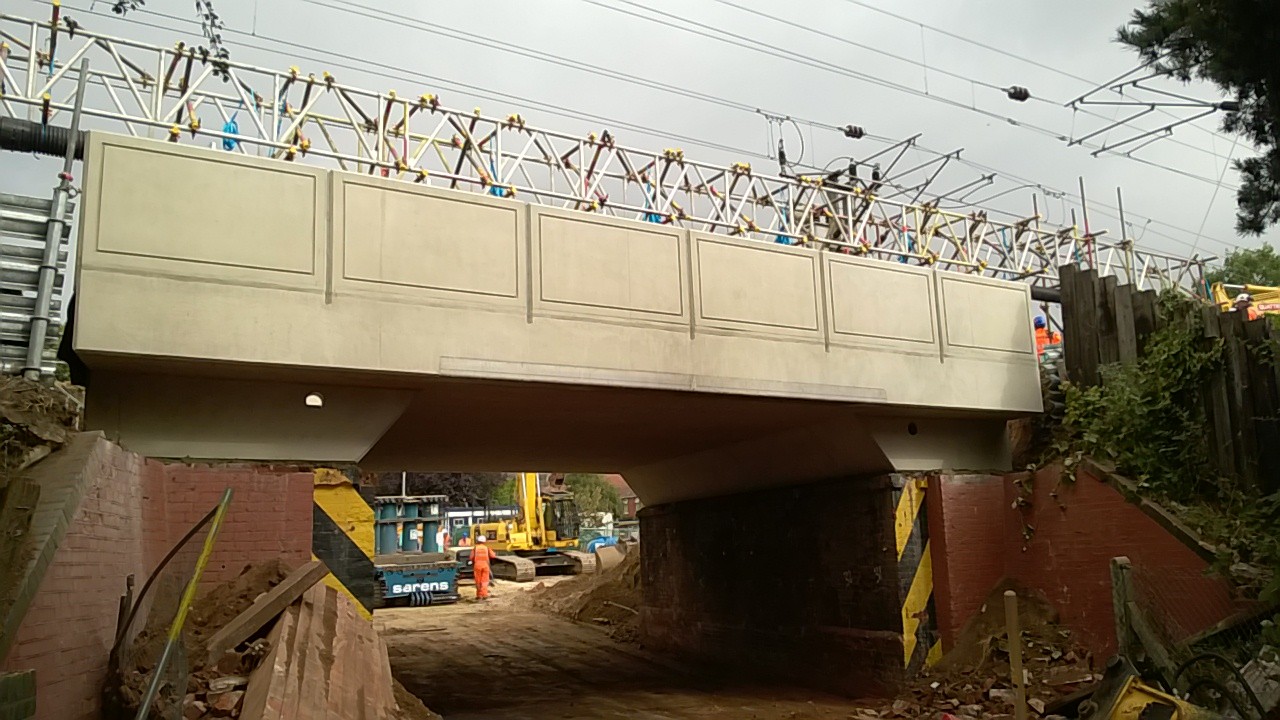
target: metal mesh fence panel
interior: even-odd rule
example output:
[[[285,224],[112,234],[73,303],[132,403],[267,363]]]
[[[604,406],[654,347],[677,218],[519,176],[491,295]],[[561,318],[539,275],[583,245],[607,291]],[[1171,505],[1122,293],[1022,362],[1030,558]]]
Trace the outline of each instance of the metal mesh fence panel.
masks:
[[[1280,704],[1280,640],[1274,625],[1280,611],[1274,603],[1266,603],[1239,591],[1223,576],[1188,570],[1182,571],[1134,563],[1131,570],[1133,608],[1128,621],[1144,651],[1147,667],[1170,683],[1173,689],[1195,703],[1235,718],[1260,718]]]

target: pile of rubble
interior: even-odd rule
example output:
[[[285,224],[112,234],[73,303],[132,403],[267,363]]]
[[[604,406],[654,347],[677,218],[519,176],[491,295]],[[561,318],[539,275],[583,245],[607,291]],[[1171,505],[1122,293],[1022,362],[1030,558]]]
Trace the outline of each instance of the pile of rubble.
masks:
[[[83,389],[59,383],[49,385],[12,376],[0,376],[0,469],[5,475],[25,469],[60,448],[78,427],[80,410],[83,405]]]
[[[979,613],[959,635],[954,649],[912,687],[896,699],[875,707],[858,711],[861,718],[917,718],[921,717],[986,718],[1012,718],[1016,690],[1010,669],[1009,642],[1001,587],[992,594]],[[1019,625],[1021,630],[1023,669],[1031,717],[1055,718],[1055,711],[1063,702],[1094,686],[1103,676],[1092,670],[1092,657],[1072,640],[1070,632],[1057,626],[1055,615],[1047,604],[1024,595],[1019,604]]]
[[[395,720],[434,720],[439,719],[392,678],[386,646],[350,598],[320,581],[329,571],[318,559],[291,572],[277,561],[247,568],[240,576],[205,593],[192,607],[182,634],[187,666],[185,694],[167,685],[152,706],[152,717],[175,717],[178,703],[182,719],[231,718],[262,720],[307,717],[388,718]],[[147,627],[133,643],[130,657],[137,658],[118,679],[120,713],[132,717],[153,677],[165,636],[162,628]],[[182,676],[177,666],[171,676]]]
[[[613,638],[621,642],[634,644],[639,642],[639,608],[641,597],[639,549],[633,548],[623,556],[624,549],[601,548],[597,554],[601,572],[591,575],[581,575],[553,585],[540,584],[531,591],[530,595],[535,605],[578,621],[605,626]],[[616,554],[616,561],[609,557]]]

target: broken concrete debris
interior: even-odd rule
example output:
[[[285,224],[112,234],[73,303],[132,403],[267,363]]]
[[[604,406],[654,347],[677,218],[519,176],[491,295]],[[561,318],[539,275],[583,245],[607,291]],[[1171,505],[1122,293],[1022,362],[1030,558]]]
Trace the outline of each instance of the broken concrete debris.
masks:
[[[180,698],[182,720],[204,720],[212,718],[242,718],[253,720],[332,717],[403,720],[424,720],[435,716],[418,702],[414,703],[392,678],[386,647],[371,622],[362,617],[351,599],[319,581],[327,572],[322,563],[315,561],[291,571],[277,562],[247,569],[238,577],[205,593],[191,609],[192,623],[185,629],[184,638],[191,664],[185,695]],[[140,661],[120,682],[126,711],[135,710],[152,664]],[[152,717],[173,717],[176,700],[153,708]],[[146,646],[153,639],[144,630],[134,646]]]

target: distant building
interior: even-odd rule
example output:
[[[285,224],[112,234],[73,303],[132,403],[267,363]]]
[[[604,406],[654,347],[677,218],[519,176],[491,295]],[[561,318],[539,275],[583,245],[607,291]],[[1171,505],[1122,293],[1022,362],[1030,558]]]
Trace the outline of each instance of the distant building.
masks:
[[[607,474],[603,476],[618,492],[623,504],[623,514],[621,519],[634,519],[639,509],[643,506],[634,492],[620,474]]]

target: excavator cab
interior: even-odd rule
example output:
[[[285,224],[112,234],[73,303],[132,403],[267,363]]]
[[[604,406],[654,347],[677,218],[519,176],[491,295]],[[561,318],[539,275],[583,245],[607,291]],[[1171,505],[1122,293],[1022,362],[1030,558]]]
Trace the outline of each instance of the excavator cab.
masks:
[[[555,533],[555,541],[575,540],[579,537],[580,525],[578,509],[572,495],[567,493],[556,493],[547,495],[544,504],[544,527]]]

